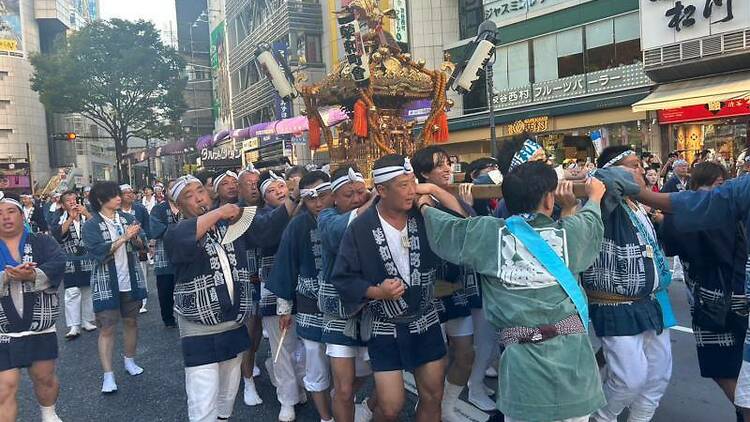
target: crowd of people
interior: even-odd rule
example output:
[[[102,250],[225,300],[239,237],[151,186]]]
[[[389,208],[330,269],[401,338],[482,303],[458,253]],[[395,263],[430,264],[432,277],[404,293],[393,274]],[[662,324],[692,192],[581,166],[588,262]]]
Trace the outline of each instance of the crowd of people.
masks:
[[[56,377],[58,293],[61,284],[68,340],[97,331],[103,395],[118,391],[112,364],[116,325],[123,324],[124,368],[131,377],[145,372],[137,363],[138,315],[146,311],[147,273],[155,272],[159,310],[165,329],[179,329],[189,420],[204,422],[230,419],[241,383],[246,406],[264,404],[252,379],[259,371],[255,355],[266,336],[272,353],[264,363],[280,403],[279,421],[294,421],[296,405],[311,401],[323,422],[399,421],[405,402],[404,371],[413,373],[418,394],[416,421],[463,421],[455,409],[460,393],[468,388],[468,402],[507,421],[614,421],[627,408],[630,421],[651,421],[669,384],[673,366],[669,328],[676,324],[668,293],[672,280],[683,279],[690,301],[701,376],[715,380],[735,408],[738,420],[750,421],[750,355],[742,352],[749,320],[745,281],[749,279],[750,177],[731,177],[726,164],[707,158],[691,166],[676,152],[662,165],[653,154],[639,154],[627,145],[606,147],[595,159],[555,166],[534,138],[525,136],[503,143],[497,156],[468,163],[464,182],[455,187],[451,156],[439,146],[428,146],[407,157],[390,153],[374,161],[372,175],[363,175],[353,163],[326,168],[246,169],[184,176],[143,189],[140,198],[132,187],[102,180],[83,192],[63,191],[43,203],[29,195],[0,194],[0,257],[4,260],[0,281],[0,422],[16,420],[21,369],[27,368],[45,422],[61,421],[54,410],[60,384]],[[473,198],[472,185],[502,184],[502,199]],[[354,400],[369,378],[375,382],[368,398]],[[484,384],[486,374],[499,378],[495,389]],[[602,347],[597,352],[591,344],[590,326]],[[576,184],[584,184],[585,195],[576,197]]]

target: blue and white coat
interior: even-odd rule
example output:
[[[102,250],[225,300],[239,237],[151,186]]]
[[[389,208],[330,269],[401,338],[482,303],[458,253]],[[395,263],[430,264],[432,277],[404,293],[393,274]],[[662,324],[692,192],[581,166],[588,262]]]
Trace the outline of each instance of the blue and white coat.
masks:
[[[83,229],[83,238],[84,244],[94,264],[91,275],[90,282],[92,293],[94,312],[120,309],[119,287],[115,261],[111,250],[112,244],[116,239],[112,239],[106,223],[99,213],[95,213],[90,220],[85,223]],[[126,247],[131,287],[130,295],[133,300],[141,300],[147,298],[146,279],[139,263],[138,250],[131,241],[122,247]],[[136,223],[135,218],[130,214],[118,210],[115,215],[122,222],[124,233],[128,227]],[[146,235],[141,225],[139,236],[145,245]]]

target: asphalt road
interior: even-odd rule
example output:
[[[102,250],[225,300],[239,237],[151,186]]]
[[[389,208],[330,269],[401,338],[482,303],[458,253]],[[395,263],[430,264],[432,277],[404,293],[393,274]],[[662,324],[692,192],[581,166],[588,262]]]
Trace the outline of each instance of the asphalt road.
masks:
[[[125,372],[121,365],[122,345],[120,337],[115,348],[115,374],[119,389],[118,393],[108,396],[101,395],[101,372],[97,355],[97,333],[85,333],[75,341],[64,341],[65,328],[63,318],[58,323],[58,334],[60,349],[58,368],[61,390],[57,406],[60,417],[64,422],[104,421],[108,422],[125,421],[149,422],[154,421],[187,421],[187,415],[183,373],[178,331],[163,328],[159,317],[154,284],[151,277],[149,311],[140,318],[140,336],[137,361],[145,370],[144,374],[133,378]],[[672,380],[654,420],[658,422],[731,422],[735,421],[732,407],[713,381],[700,378],[692,333],[672,331],[674,363]],[[265,339],[257,359],[263,372],[255,381],[264,404],[253,408],[245,406],[242,400],[242,385],[235,404],[234,421],[275,421],[279,410],[274,391],[262,364],[269,354],[268,343]],[[24,376],[23,383],[19,391],[19,421],[40,421],[39,411],[28,376]],[[691,327],[683,284],[675,284],[670,290],[680,326]],[[313,406],[311,402],[297,407],[298,421],[320,421]],[[402,420],[414,420],[415,397],[409,395]],[[491,386],[494,380],[487,379]]]

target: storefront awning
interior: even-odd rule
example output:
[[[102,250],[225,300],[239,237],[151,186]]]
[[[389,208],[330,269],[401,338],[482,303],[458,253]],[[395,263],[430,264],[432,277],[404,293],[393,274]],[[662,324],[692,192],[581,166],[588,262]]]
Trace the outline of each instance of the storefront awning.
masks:
[[[735,99],[750,99],[750,73],[746,72],[665,84],[657,87],[655,91],[645,98],[633,104],[632,108],[634,112],[670,109],[701,104],[706,104],[714,102],[720,102]]]

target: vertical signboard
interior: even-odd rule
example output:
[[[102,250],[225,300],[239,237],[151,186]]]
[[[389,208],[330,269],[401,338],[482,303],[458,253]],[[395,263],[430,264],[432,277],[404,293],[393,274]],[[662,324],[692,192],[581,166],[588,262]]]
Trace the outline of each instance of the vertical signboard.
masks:
[[[216,127],[225,127],[231,125],[230,105],[230,89],[229,80],[228,57],[226,49],[225,36],[225,24],[222,20],[210,34],[210,61],[212,70],[213,86],[214,92],[212,104],[214,119],[220,122]]]
[[[393,0],[393,9],[396,13],[396,17],[394,25],[393,35],[397,42],[406,46],[408,51],[409,36],[408,38],[408,27],[407,4],[406,0]]]
[[[20,7],[20,0],[0,0],[0,51],[19,51],[23,50],[23,34]]]

